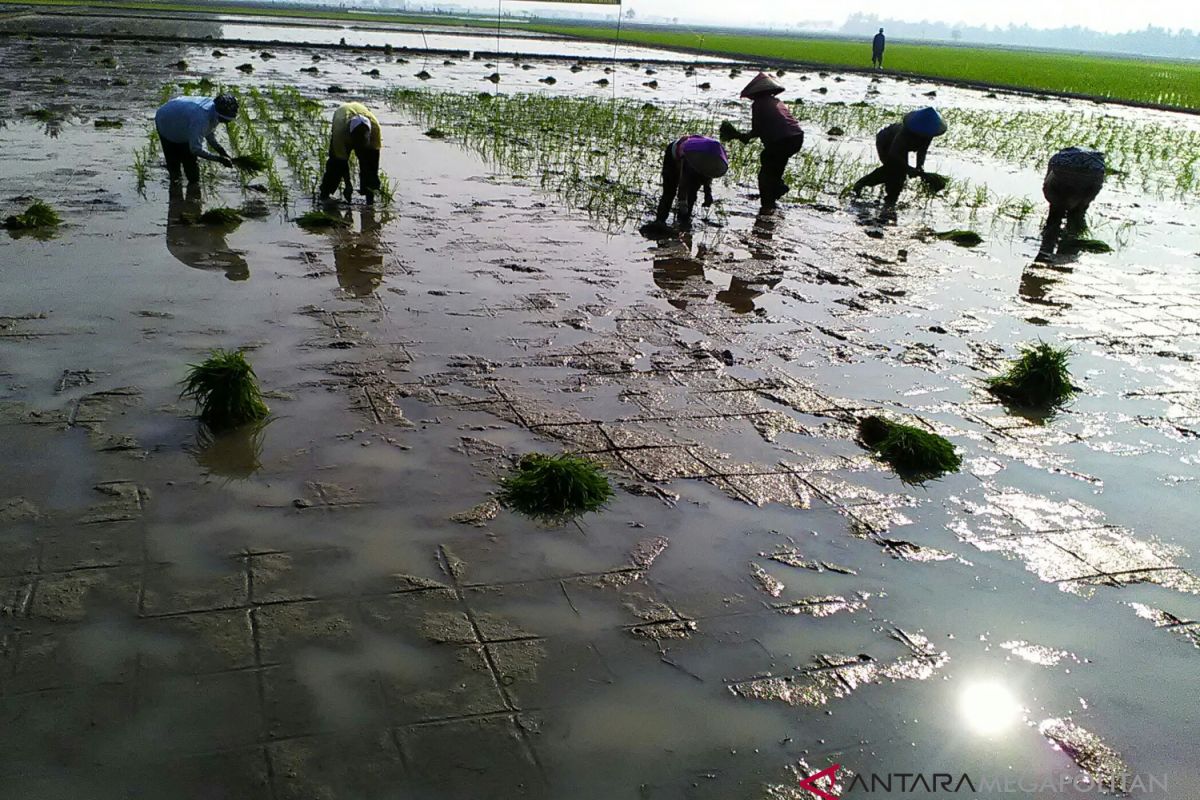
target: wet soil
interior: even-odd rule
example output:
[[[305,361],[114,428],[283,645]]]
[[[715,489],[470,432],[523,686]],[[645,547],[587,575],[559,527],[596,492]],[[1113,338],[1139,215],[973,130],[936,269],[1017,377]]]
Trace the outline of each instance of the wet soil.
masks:
[[[511,176],[385,106],[376,92],[392,85],[495,92],[482,59],[425,59],[284,47],[173,45],[10,35],[0,39],[4,64],[40,63],[2,76],[13,109],[50,108],[52,122],[9,116],[0,161],[0,202],[37,195],[61,210],[66,224],[52,239],[8,238],[0,262],[0,665],[0,795],[18,797],[362,797],[803,798],[797,778],[838,762],[848,774],[931,772],[1068,781],[1065,797],[1119,790],[1129,776],[1167,776],[1171,798],[1200,795],[1193,753],[1200,584],[1196,570],[1200,419],[1200,234],[1193,208],[1112,187],[1092,209],[1099,226],[1133,218],[1136,232],[1118,251],[1036,262],[1036,225],[996,225],[970,250],[922,234],[954,227],[947,211],[902,205],[895,223],[881,224],[873,205],[830,201],[759,216],[749,186],[718,186],[723,208],[686,237],[655,242],[598,223],[525,176]],[[390,209],[353,208],[350,228],[311,234],[291,223],[306,201],[212,237],[176,240],[164,170],[155,163],[142,195],[131,165],[173,63],[186,60],[180,79],[293,84],[333,109],[325,88],[335,82],[379,109],[396,200]],[[621,490],[608,510],[562,528],[541,527],[497,507],[494,482],[523,451],[587,452],[610,468]],[[275,414],[266,426],[212,439],[177,395],[186,367],[213,347],[246,347]],[[855,443],[855,420],[878,411],[924,420],[963,451],[964,472],[919,486],[902,482]],[[1070,345],[1079,398],[1049,419],[1028,419],[994,403],[981,384],[1028,340]],[[658,66],[655,90],[620,75],[616,91],[701,107],[745,82],[724,68]],[[501,91],[597,92],[602,63],[578,71],[533,56],[503,63]],[[936,153],[929,166],[1037,194],[1036,172],[962,153]],[[31,17],[4,20],[6,31],[127,28],[133,21]],[[1039,102],[943,88],[945,106],[1035,108]],[[229,176],[205,190],[205,206],[243,206],[243,189]],[[883,81],[887,102],[916,104],[932,84]],[[846,76],[821,101],[858,99],[869,79]],[[122,129],[95,129],[117,108],[127,115]],[[837,146],[868,151],[869,140],[842,136]]]

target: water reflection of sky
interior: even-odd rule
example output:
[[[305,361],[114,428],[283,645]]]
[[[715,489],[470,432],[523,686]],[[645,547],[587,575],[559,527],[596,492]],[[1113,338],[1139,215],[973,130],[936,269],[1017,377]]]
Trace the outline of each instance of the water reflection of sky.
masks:
[[[615,50],[611,44],[595,43],[536,37],[503,37],[498,41],[496,36],[405,30],[364,29],[352,26],[315,27],[311,26],[240,24],[221,24],[221,38],[239,40],[268,40],[289,43],[338,44],[343,37],[349,46],[381,46],[389,44],[396,48],[478,51],[483,54],[501,52],[546,55],[577,56],[583,58],[612,58]],[[657,49],[620,45],[616,51],[620,59],[663,60],[679,60],[679,54]],[[711,61],[719,59],[696,57],[696,61]]]

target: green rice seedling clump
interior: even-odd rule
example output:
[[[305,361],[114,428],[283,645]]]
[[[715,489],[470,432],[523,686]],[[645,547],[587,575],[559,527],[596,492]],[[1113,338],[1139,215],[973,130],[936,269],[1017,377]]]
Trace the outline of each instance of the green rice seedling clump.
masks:
[[[342,218],[324,211],[314,210],[305,213],[296,219],[297,224],[301,227],[310,230],[320,230],[335,227],[343,227],[347,225],[346,221]]]
[[[950,179],[943,175],[936,173],[924,172],[920,174],[920,179],[928,191],[934,195],[944,190],[950,184]]]
[[[859,422],[858,430],[861,441],[898,472],[913,479],[920,480],[958,471],[961,466],[961,457],[950,442],[941,436],[916,427],[895,422],[882,417],[873,415],[865,418]]]
[[[613,490],[607,476],[596,463],[586,458],[564,454],[553,456],[538,454],[527,454],[521,459],[513,473],[501,481],[500,502],[506,507],[539,521],[554,523],[564,523],[585,513],[599,510],[605,506],[613,496]]]
[[[968,230],[955,230],[935,233],[936,238],[945,241],[949,241],[961,247],[973,247],[982,243],[983,239],[978,233]]]
[[[233,225],[243,221],[243,215],[236,209],[224,207],[208,209],[199,215],[198,220],[202,224],[215,226],[228,225]]]
[[[735,139],[740,139],[742,135],[741,131],[731,122],[727,120],[721,122],[719,128],[719,137],[724,143]]]
[[[426,137],[433,139],[443,139],[447,137],[447,133],[435,127],[428,129],[425,133]]]
[[[990,392],[1003,400],[1024,408],[1047,409],[1061,405],[1068,401],[1077,391],[1071,382],[1069,371],[1069,348],[1057,348],[1043,342],[1033,346],[1023,346],[1020,356],[1010,364],[1006,372],[988,380],[987,388]]]
[[[62,221],[60,216],[53,207],[40,200],[35,199],[25,211],[17,215],[11,215],[5,219],[5,228],[9,230],[31,230],[35,229],[57,227]]]
[[[269,409],[263,400],[255,372],[242,351],[218,350],[213,351],[207,359],[199,364],[189,365],[189,372],[183,383],[181,398],[193,400],[200,408],[200,420],[217,432],[264,419],[269,415]]]
[[[115,129],[122,128],[124,123],[121,119],[101,118],[94,121],[94,127],[97,129]]]
[[[1066,249],[1073,250],[1077,252],[1084,252],[1098,254],[1112,253],[1112,247],[1101,240],[1089,238],[1073,238],[1064,241],[1061,246]]]
[[[270,161],[264,156],[256,154],[238,155],[232,159],[234,166],[242,171],[252,173],[258,173],[266,170],[270,165]]]

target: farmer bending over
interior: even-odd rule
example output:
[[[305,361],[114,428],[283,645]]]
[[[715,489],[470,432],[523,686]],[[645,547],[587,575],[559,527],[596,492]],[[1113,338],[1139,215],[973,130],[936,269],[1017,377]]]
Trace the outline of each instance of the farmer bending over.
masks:
[[[728,170],[728,156],[724,147],[716,140],[701,135],[687,135],[669,144],[664,155],[662,174],[662,195],[657,208],[656,222],[665,225],[672,206],[677,201],[676,220],[680,227],[690,226],[693,209],[700,189],[704,192],[704,208],[713,204],[711,184],[713,179],[722,177]]]
[[[322,200],[328,199],[338,188],[340,184],[344,184],[343,199],[348,203],[352,202],[353,188],[348,161],[352,152],[357,157],[359,168],[360,192],[365,195],[367,204],[373,203],[375,193],[379,188],[379,163],[382,144],[381,128],[377,119],[365,105],[353,102],[344,104],[335,111],[332,122],[329,153],[320,187],[320,196]]]
[[[1067,220],[1066,230],[1067,236],[1075,236],[1087,230],[1086,214],[1091,203],[1097,196],[1103,185],[1106,173],[1105,155],[1101,152],[1069,147],[1058,152],[1050,158],[1043,186],[1043,194],[1049,204],[1049,213],[1043,235],[1043,251],[1052,248],[1062,233],[1063,218]]]
[[[882,166],[856,182],[853,187],[853,193],[858,194],[865,188],[884,184],[886,188],[885,203],[890,206],[896,203],[908,177],[917,177],[924,174],[924,165],[928,149],[934,138],[945,133],[948,128],[938,112],[930,106],[906,114],[901,123],[894,123],[880,130],[876,137],[876,148]],[[916,152],[916,167],[909,167],[908,155]]]
[[[738,136],[744,143],[756,138],[761,139],[763,144],[758,182],[761,208],[767,211],[776,208],[778,200],[790,190],[783,178],[789,159],[801,150],[804,138],[803,131],[784,103],[776,96],[784,91],[784,86],[764,73],[760,73],[742,90],[741,97],[752,100],[752,124],[750,132]]]
[[[230,123],[238,114],[238,100],[230,94],[221,94],[214,98],[191,96],[175,97],[158,108],[155,117],[155,124],[171,181],[179,182],[181,169],[190,184],[199,182],[199,158],[220,163],[225,166],[232,166],[232,161],[214,135],[219,123]],[[213,152],[204,149],[205,141]]]

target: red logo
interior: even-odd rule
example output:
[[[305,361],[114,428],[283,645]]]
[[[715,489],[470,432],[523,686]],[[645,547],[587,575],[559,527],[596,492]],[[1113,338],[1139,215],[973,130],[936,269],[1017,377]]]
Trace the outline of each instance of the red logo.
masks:
[[[800,781],[800,788],[804,789],[825,800],[840,800],[839,796],[830,793],[815,785],[818,780],[827,778],[829,782],[828,788],[832,789],[836,785],[837,773],[841,764],[834,764],[832,766],[815,773],[805,778]]]

